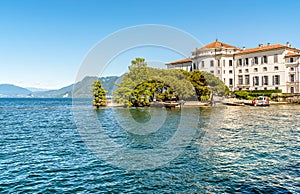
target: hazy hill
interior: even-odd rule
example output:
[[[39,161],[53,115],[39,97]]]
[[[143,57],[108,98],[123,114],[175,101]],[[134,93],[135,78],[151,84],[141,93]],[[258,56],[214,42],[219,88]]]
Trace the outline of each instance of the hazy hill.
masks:
[[[56,98],[67,97],[71,97],[71,93],[73,86],[74,85],[69,85],[71,86],[67,86],[60,89],[54,90],[43,91],[33,92],[33,97],[51,98]]]
[[[97,77],[85,77],[83,80],[75,84],[70,85],[62,88],[61,89],[44,91],[31,91],[25,88],[20,87],[18,86],[7,84],[0,84],[0,97],[26,97],[47,98],[60,98],[67,97],[71,98],[73,95],[73,91],[74,93],[74,97],[83,98],[87,98],[91,97],[91,86],[96,79],[98,79]],[[110,76],[108,77],[103,77],[99,78],[101,82],[104,89],[108,91],[107,96],[111,96],[113,91],[115,90],[115,86],[114,84],[118,81],[119,77],[117,76]]]
[[[98,79],[97,77],[85,77],[83,80],[74,85],[73,92],[74,92],[73,95],[75,97],[83,98],[87,98],[91,97],[91,92],[93,82],[97,79]],[[99,78],[100,82],[101,80],[102,86],[106,91],[108,91],[107,96],[111,96],[115,88],[115,82],[120,78],[117,76],[110,76],[108,77],[103,77]]]
[[[10,84],[0,84],[0,97],[26,97],[30,96],[32,92],[30,90],[17,86]]]
[[[60,98],[61,97],[72,97],[74,91],[74,97],[81,98],[87,98],[91,97],[91,86],[96,79],[98,79],[97,77],[93,77],[90,76],[86,77],[81,81],[75,84],[70,85],[57,90],[52,90],[41,92],[34,92],[33,95],[35,97]],[[107,96],[112,95],[112,91],[114,90],[114,83],[120,78],[117,76],[111,76],[107,77],[103,77],[99,78],[101,82],[104,89],[108,91],[108,92]]]

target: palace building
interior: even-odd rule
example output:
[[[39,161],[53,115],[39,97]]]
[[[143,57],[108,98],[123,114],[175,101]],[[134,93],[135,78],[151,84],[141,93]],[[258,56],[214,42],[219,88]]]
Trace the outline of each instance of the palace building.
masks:
[[[299,68],[300,49],[292,48],[288,41],[286,45],[278,44],[273,44],[267,43],[267,45],[260,44],[255,48],[246,49],[245,47],[240,48],[217,41],[200,48],[196,48],[192,53],[192,57],[177,61],[171,62],[166,65],[168,69],[176,68],[177,69],[183,69],[190,72],[196,70],[209,72],[220,78],[229,88],[231,91],[242,90],[271,90],[280,89],[284,93],[300,93],[299,75],[300,77]]]

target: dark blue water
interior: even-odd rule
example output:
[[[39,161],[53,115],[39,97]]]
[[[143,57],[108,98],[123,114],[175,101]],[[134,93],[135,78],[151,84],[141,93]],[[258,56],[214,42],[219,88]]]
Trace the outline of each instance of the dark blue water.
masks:
[[[194,108],[188,109],[192,115],[197,111],[200,117],[198,124],[191,126],[197,129],[190,143],[180,155],[163,166],[141,170],[133,170],[125,169],[101,159],[88,149],[75,124],[72,108],[72,101],[68,99],[0,99],[0,193],[126,193],[273,193],[300,193],[300,106],[273,106],[265,108],[255,107],[238,107]],[[166,141],[173,136],[179,124],[180,110],[165,111],[167,120],[163,123],[163,129],[147,135],[140,135],[125,131],[117,127],[117,119],[110,116],[118,114],[118,119],[131,113],[135,120],[141,123],[147,123],[150,119],[149,110],[131,111],[104,109],[95,113],[102,122],[102,126],[109,132],[110,138],[115,138],[117,143],[126,144],[133,149],[147,149]],[[219,119],[213,118],[212,112],[220,112]],[[120,158],[121,163],[127,158]],[[203,152],[203,144],[207,148]]]

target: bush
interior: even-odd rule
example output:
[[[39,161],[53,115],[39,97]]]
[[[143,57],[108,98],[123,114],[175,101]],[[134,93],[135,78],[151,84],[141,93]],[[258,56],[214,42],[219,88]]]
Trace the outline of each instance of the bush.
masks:
[[[256,97],[261,96],[266,96],[271,97],[273,93],[282,93],[282,90],[251,90],[253,91],[248,91],[250,96]]]
[[[209,96],[200,96],[200,101],[207,101],[211,98]]]
[[[242,90],[240,91],[238,91],[234,92],[234,93],[236,97],[236,98],[241,99],[247,99],[249,95],[248,91]]]
[[[252,91],[246,90],[243,90],[239,91],[235,91],[234,93],[237,98],[242,99],[253,100],[260,96],[266,96],[272,98],[270,97],[276,98],[276,94],[281,96],[282,94],[282,90],[250,90]]]

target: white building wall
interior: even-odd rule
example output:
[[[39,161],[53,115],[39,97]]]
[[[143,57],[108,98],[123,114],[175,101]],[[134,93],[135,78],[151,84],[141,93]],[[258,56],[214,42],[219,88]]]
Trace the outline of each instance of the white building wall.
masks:
[[[202,48],[192,52],[192,62],[179,64],[167,64],[168,69],[176,68],[177,69],[182,69],[188,71],[198,70],[212,73],[216,76],[220,78],[231,91],[240,90],[268,90],[281,89],[283,93],[291,93],[293,88],[294,93],[300,93],[300,55],[286,58],[286,54],[290,52],[297,52],[297,49],[291,49],[287,47],[281,47],[281,48],[242,53],[244,51],[237,51],[233,49],[212,49]],[[263,77],[268,79],[268,83],[264,83]],[[279,78],[279,84],[276,83],[276,77]],[[292,73],[294,77],[293,83],[291,80]],[[293,62],[289,62],[290,58],[293,58]],[[254,82],[258,78],[258,85]],[[257,58],[257,65],[255,62],[255,58]],[[240,83],[240,76],[242,79],[242,83]],[[248,59],[248,64],[246,64],[246,59]],[[263,60],[266,56],[267,61]],[[232,65],[230,65],[230,60],[232,61]],[[240,59],[242,60],[240,65]],[[248,78],[248,84],[246,82]]]
[[[248,90],[262,90],[281,89],[284,94],[286,92],[285,81],[286,83],[285,76],[285,62],[284,57],[287,51],[283,49],[277,50],[271,50],[267,51],[250,53],[241,55],[236,54],[235,59],[235,90],[247,89]],[[281,82],[278,84],[273,83],[274,76],[279,76]],[[246,75],[250,76],[249,77],[249,84],[246,83]],[[265,79],[267,75],[268,82],[263,83],[263,76]],[[240,75],[244,79],[242,85],[240,82]],[[258,76],[258,86],[254,81]],[[277,56],[277,62],[273,60],[275,55]],[[255,63],[255,57],[257,57],[258,64]],[[263,60],[264,56],[267,58],[267,62]],[[248,59],[248,66],[246,62],[247,57]],[[242,64],[240,64],[240,59],[242,60]]]
[[[234,51],[233,49],[220,49],[217,51],[214,49],[199,49],[201,50],[193,51],[192,62],[198,64],[198,70],[208,72],[213,74],[225,83],[230,89],[232,92],[234,89],[234,61],[233,57]],[[231,66],[229,66],[229,60],[233,61]],[[232,84],[229,84],[231,80]]]

